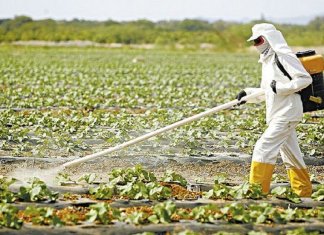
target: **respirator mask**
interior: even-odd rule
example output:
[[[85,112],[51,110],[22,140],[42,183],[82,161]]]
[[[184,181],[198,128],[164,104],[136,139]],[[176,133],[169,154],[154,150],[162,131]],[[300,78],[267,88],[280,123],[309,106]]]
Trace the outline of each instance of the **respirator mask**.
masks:
[[[266,55],[270,48],[270,44],[269,43],[264,37],[261,36],[259,37],[258,38],[253,40],[254,41],[254,45],[261,55],[262,54]]]

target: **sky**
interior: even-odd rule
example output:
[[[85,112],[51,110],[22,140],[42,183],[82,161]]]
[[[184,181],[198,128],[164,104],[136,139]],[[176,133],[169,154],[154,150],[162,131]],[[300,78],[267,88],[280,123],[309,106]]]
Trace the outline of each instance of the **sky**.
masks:
[[[58,20],[71,20],[75,18],[91,20],[106,20],[110,19],[120,21],[124,21],[140,19],[147,19],[152,21],[167,20],[179,20],[187,18],[198,18],[212,21],[216,20],[247,21],[261,18],[262,15],[265,19],[276,21],[280,23],[288,23],[292,21],[303,23],[317,16],[324,16],[324,0],[0,0],[0,18],[12,18],[18,15],[26,15],[36,19],[52,18]]]

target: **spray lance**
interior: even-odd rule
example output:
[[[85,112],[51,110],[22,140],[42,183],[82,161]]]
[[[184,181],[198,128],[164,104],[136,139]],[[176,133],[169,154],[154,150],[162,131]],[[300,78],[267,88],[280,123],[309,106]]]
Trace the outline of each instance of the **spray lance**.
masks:
[[[67,162],[60,166],[60,170],[70,167],[75,166],[84,162],[98,158],[106,155],[113,152],[118,151],[127,147],[138,143],[168,131],[184,125],[215,113],[222,110],[230,108],[238,104],[243,101],[247,101],[258,97],[264,94],[263,89],[250,95],[245,96],[239,101],[236,99],[203,112],[174,123],[165,127],[161,128],[149,133],[143,135],[131,140],[110,148],[78,159]]]

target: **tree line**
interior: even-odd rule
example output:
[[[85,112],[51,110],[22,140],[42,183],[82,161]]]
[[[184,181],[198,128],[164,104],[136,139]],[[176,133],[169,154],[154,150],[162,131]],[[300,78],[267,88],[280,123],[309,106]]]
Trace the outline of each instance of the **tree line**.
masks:
[[[246,23],[230,22],[221,20],[213,22],[195,19],[176,20],[152,22],[148,20],[141,20],[121,22],[112,20],[102,21],[98,21],[80,20],[76,19],[69,21],[56,21],[51,19],[35,20],[27,16],[17,16],[12,19],[0,19],[0,42],[27,41],[31,40],[60,41],[85,40],[100,43],[144,44],[171,45],[175,44],[192,45],[198,45],[202,43],[210,43],[217,49],[232,50],[244,48],[250,44],[245,41],[251,35],[251,28],[255,23],[264,22],[266,20],[253,21]],[[293,46],[319,46],[324,45],[324,16],[315,18],[306,25],[280,24],[275,24],[277,28],[281,30],[289,44]]]

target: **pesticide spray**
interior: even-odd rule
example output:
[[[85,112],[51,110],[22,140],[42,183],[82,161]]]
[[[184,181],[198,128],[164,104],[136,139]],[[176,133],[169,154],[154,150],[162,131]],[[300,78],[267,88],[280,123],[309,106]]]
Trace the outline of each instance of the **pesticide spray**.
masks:
[[[61,166],[60,166],[50,169],[44,169],[32,167],[30,168],[26,168],[22,167],[17,169],[10,173],[10,177],[17,179],[19,182],[23,184],[33,178],[38,178],[45,182],[48,185],[55,185],[55,179],[56,175],[65,169]]]
[[[119,150],[123,149],[129,146],[134,145],[138,143],[168,131],[184,125],[202,118],[213,114],[219,111],[230,108],[238,104],[242,101],[247,101],[258,97],[263,95],[264,91],[260,91],[244,97],[239,101],[236,99],[203,112],[174,123],[172,124],[154,131],[143,135],[129,141],[123,143],[114,147],[86,156],[85,157],[67,162],[60,166],[56,167],[52,169],[46,169],[38,170],[33,169],[29,172],[31,175],[27,174],[25,170],[20,171],[15,173],[15,178],[21,179],[21,175],[28,175],[28,178],[34,175],[41,179],[45,179],[49,183],[53,183],[54,179],[57,174],[65,169],[78,165],[84,162],[98,158]]]

